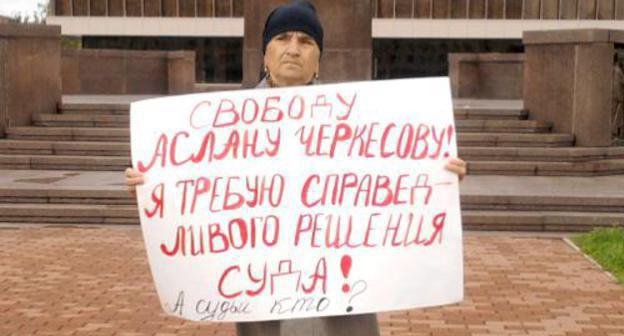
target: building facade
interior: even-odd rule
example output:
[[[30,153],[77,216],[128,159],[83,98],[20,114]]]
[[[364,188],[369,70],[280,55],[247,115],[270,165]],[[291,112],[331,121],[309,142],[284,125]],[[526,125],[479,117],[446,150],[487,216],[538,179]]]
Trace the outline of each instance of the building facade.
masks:
[[[395,78],[417,76],[445,75],[448,67],[446,57],[449,52],[523,52],[521,37],[523,31],[574,28],[595,28],[624,29],[624,0],[371,0],[373,51],[372,78]],[[200,82],[240,82],[242,77],[242,55],[244,27],[245,0],[52,0],[47,23],[61,25],[63,35],[80,37],[83,48],[104,48],[154,50],[194,50],[197,56],[196,77]]]

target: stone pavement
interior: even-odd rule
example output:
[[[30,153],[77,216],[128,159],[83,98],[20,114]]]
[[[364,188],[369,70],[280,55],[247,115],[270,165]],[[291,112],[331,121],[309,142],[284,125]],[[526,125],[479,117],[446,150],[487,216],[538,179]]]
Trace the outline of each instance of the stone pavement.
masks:
[[[136,227],[93,226],[87,227],[48,227],[20,225],[22,226],[0,226],[0,335],[234,335],[233,324],[199,324],[168,317],[161,312],[147,263],[140,230]],[[466,296],[461,304],[437,308],[393,312],[380,314],[381,335],[458,335],[540,335],[561,336],[624,335],[624,289],[582,255],[556,236],[526,236],[515,234],[494,234],[468,233],[465,240]]]

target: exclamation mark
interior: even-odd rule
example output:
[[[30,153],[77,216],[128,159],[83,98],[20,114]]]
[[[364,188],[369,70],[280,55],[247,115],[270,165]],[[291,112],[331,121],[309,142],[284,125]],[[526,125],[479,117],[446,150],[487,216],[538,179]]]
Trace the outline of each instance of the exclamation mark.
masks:
[[[341,262],[340,265],[343,276],[346,280],[348,277],[351,269],[352,263],[352,259],[349,255],[345,255],[341,258]],[[350,290],[350,286],[347,282],[342,287],[342,291],[347,294]]]
[[[454,132],[454,128],[452,125],[447,128],[447,141],[449,147],[453,138]],[[444,153],[444,157],[447,158],[450,156],[449,150]]]

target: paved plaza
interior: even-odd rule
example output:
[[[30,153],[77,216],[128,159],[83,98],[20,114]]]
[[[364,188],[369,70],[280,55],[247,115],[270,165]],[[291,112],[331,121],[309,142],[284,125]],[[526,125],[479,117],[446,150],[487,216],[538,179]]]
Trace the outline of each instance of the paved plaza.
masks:
[[[0,227],[0,335],[235,335],[233,324],[199,324],[165,316],[161,309],[153,286],[139,227],[92,226],[88,227],[47,227],[22,225]],[[458,335],[541,335],[560,336],[624,335],[624,288],[559,237],[554,235],[533,236],[508,233],[503,234],[469,233],[465,236],[466,296],[461,304],[438,308],[380,313],[382,335]]]

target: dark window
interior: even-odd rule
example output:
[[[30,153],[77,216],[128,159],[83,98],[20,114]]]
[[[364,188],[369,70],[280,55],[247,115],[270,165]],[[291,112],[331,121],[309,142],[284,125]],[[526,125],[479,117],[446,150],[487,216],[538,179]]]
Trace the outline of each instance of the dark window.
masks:
[[[373,43],[373,53],[375,67],[373,73],[373,79],[385,79],[415,77],[442,76],[448,75],[448,67],[447,54],[452,53],[487,53],[491,52],[510,53],[519,53],[523,52],[522,40],[512,40],[444,39],[375,39]]]
[[[182,50],[193,50],[196,54],[196,77],[198,82],[219,83],[240,83],[242,79],[242,38],[205,38],[183,37],[83,37],[83,48],[100,49],[152,50],[163,50],[167,51]]]

